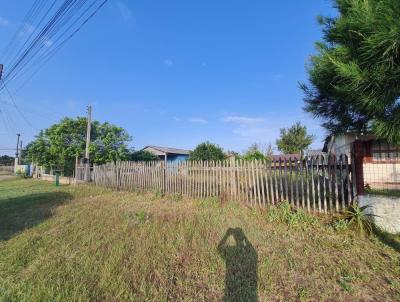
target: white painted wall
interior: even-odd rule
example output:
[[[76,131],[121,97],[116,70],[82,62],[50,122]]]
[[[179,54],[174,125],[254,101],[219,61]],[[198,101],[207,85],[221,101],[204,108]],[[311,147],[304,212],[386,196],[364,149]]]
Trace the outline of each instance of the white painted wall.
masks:
[[[364,163],[363,166],[364,182],[366,185],[368,184],[372,187],[376,186],[378,189],[380,184],[382,186],[386,184],[389,186],[394,183],[400,184],[400,163]]]
[[[396,197],[392,197],[372,195],[364,195],[359,197],[359,205],[362,206],[368,205],[371,207],[366,209],[366,212],[373,214],[378,216],[372,218],[375,224],[387,232],[395,234],[396,233],[400,233],[400,198]]]

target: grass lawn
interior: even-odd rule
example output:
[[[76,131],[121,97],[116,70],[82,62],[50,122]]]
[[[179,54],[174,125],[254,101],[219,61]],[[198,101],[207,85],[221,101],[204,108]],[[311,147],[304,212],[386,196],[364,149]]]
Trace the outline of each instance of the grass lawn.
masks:
[[[231,203],[221,204],[215,200],[198,201],[182,200],[179,196],[161,197],[154,194],[141,194],[118,192],[87,186],[67,186],[56,188],[53,184],[32,180],[8,180],[0,182],[0,301],[382,301],[400,301],[400,236],[387,236],[362,238],[349,228],[332,228],[326,218],[318,218],[300,213],[288,214],[281,210],[254,209]]]

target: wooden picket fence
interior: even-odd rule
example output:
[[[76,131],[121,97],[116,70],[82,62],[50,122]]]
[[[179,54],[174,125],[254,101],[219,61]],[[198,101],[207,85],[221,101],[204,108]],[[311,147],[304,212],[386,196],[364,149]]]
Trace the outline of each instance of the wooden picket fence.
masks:
[[[186,161],[175,163],[165,163],[161,161],[151,162],[120,162],[94,166],[92,178],[96,185],[116,189],[138,191],[150,191],[171,194],[178,194],[192,198],[201,198],[218,197],[222,199],[244,202],[250,205],[268,205],[287,201],[296,207],[300,207],[313,212],[338,212],[349,206],[352,202],[355,194],[353,186],[354,182],[352,170],[346,155],[336,156],[319,156],[306,158],[302,160],[281,160],[273,162],[251,161]]]

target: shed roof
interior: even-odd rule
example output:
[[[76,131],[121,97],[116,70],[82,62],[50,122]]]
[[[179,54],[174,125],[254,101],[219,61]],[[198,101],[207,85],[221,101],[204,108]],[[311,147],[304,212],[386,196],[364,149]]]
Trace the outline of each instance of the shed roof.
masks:
[[[165,147],[150,145],[142,149],[144,150],[148,148],[151,148],[163,153],[170,154],[177,154],[188,155],[190,154],[190,150],[179,149],[175,148]]]

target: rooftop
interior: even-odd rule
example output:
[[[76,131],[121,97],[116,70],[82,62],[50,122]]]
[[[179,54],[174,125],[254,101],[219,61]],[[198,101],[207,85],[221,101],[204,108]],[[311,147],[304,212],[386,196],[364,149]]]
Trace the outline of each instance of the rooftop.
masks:
[[[142,149],[151,148],[161,152],[171,154],[178,154],[189,155],[191,151],[189,150],[174,148],[158,146],[150,145],[145,147]]]

